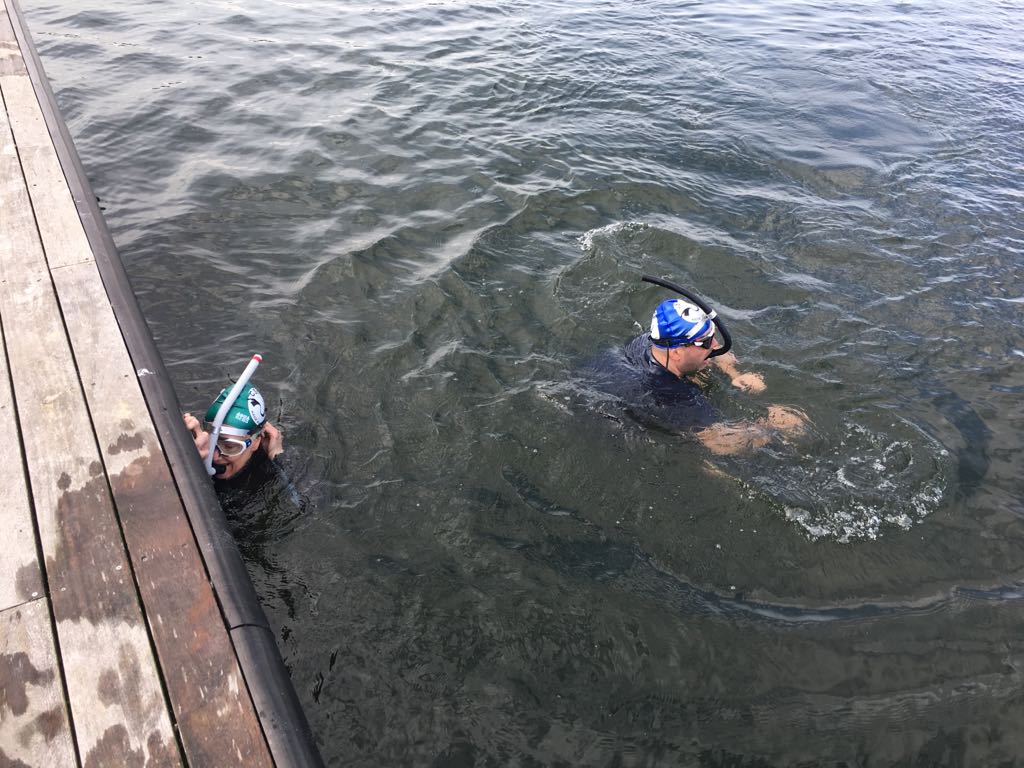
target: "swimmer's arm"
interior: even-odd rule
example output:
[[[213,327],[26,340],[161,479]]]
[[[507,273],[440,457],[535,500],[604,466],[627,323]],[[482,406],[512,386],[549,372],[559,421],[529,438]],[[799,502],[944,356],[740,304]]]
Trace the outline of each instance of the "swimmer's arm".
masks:
[[[696,436],[705,447],[713,454],[719,456],[724,456],[750,452],[767,444],[771,439],[771,432],[758,423],[741,423],[739,424],[714,424],[698,432]]]
[[[715,455],[733,455],[741,453],[748,453],[767,444],[776,436],[795,437],[805,433],[809,423],[808,416],[797,408],[773,405],[768,408],[768,417],[751,422],[741,422],[733,424],[720,423],[714,424],[696,433],[697,438]]]
[[[742,390],[757,393],[763,392],[766,388],[763,377],[756,373],[741,373],[738,368],[738,361],[733,353],[729,352],[712,358],[712,362],[729,377],[732,385]]]

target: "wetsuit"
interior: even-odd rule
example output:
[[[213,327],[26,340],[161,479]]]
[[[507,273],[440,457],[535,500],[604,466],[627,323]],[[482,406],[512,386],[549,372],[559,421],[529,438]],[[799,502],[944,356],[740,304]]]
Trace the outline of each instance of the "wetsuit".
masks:
[[[214,485],[222,505],[229,517],[245,508],[254,507],[277,508],[283,506],[300,506],[298,493],[277,461],[269,459],[263,450],[257,450],[238,474],[226,480],[215,478]]]
[[[643,334],[630,341],[622,351],[611,350],[589,366],[597,378],[599,388],[621,399],[631,412],[645,420],[648,419],[677,430],[698,431],[718,421],[719,417],[699,386],[688,378],[678,378],[653,359],[651,352],[652,343],[650,334]]]

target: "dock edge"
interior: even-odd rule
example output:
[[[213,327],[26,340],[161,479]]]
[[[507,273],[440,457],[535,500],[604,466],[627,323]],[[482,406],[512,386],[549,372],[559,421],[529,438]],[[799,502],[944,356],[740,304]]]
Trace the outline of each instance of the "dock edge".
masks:
[[[288,672],[209,477],[205,472],[189,433],[183,428],[180,403],[136,298],[126,272],[57,104],[18,1],[7,0],[13,30],[25,57],[26,66],[50,135],[79,215],[148,408],[196,540],[275,764],[283,768],[321,768],[324,764]]]

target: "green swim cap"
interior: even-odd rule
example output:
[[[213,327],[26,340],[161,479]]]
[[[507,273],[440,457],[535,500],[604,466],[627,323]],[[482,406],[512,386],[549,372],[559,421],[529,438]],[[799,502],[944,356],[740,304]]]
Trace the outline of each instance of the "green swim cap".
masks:
[[[221,432],[228,435],[249,436],[259,432],[262,428],[266,419],[266,409],[264,400],[258,388],[248,383],[241,391],[230,408],[224,420]],[[210,406],[205,417],[207,423],[213,424],[219,409],[228,394],[229,389],[225,388],[220,393],[218,397]]]

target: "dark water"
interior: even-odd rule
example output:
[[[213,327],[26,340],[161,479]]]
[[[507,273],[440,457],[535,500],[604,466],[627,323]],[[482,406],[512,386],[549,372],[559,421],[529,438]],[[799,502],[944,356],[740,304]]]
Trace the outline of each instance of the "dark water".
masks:
[[[184,405],[201,409],[255,350],[267,356],[257,378],[286,437],[294,493],[266,492],[231,515],[326,759],[334,765],[990,766],[1024,763],[1024,482],[1019,478],[1024,380],[1023,10],[1013,3],[631,2],[140,3],[125,3],[24,2],[47,70]],[[710,396],[729,419],[757,419],[771,402],[802,406],[815,424],[808,437],[709,467],[699,443],[646,423],[580,377],[587,361],[632,336],[664,292],[637,282],[643,271],[673,278],[705,294],[729,321],[742,362],[768,381],[765,395],[742,394],[716,380]]]

